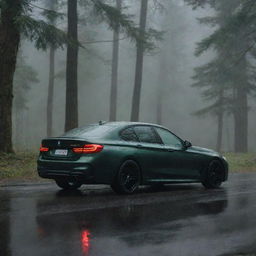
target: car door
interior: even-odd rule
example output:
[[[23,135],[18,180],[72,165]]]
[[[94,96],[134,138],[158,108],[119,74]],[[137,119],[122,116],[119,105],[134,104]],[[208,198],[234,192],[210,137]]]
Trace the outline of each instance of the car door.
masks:
[[[164,174],[161,169],[163,165],[162,164],[162,160],[163,146],[161,141],[151,126],[143,125],[137,125],[139,126],[134,126],[134,130],[139,140],[137,147],[136,157],[138,160],[142,170],[144,180],[147,181],[164,178],[163,175]]]
[[[183,141],[175,135],[166,129],[158,127],[153,128],[162,140],[164,150],[163,150],[161,159],[162,159],[165,172],[165,176],[169,179],[197,179],[199,176],[199,172],[198,163],[196,157],[191,155],[187,152],[185,147]]]

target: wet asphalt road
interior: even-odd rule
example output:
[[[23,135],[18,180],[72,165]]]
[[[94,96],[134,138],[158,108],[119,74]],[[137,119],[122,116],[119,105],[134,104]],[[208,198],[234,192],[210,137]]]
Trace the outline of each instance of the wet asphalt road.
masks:
[[[78,191],[60,191],[54,184],[25,186],[0,187],[0,256],[35,256],[60,256],[80,256],[137,255],[180,256],[243,255],[256,255],[256,174],[233,174],[225,185],[219,190],[205,190],[200,184],[190,185],[177,185],[167,186],[161,189],[143,188],[135,195],[129,196],[117,196],[107,187],[98,187],[94,188],[85,186]]]

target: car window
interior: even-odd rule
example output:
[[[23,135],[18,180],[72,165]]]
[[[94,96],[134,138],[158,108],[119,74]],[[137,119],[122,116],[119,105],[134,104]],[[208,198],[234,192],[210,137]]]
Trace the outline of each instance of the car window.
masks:
[[[129,127],[131,128],[128,128],[122,131],[121,134],[121,138],[126,141],[138,141],[137,137],[134,131],[133,127]]]
[[[149,143],[159,143],[159,141],[154,131],[151,127],[147,126],[137,126],[135,127],[134,128],[135,132],[138,137],[140,142]]]
[[[162,142],[167,146],[176,149],[182,149],[183,147],[182,143],[180,139],[170,132],[164,129],[160,128],[155,128],[157,132],[162,140]]]

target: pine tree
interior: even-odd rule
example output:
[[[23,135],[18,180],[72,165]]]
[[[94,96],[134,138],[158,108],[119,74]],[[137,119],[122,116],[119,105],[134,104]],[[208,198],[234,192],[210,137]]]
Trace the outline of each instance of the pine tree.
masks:
[[[77,79],[78,57],[78,45],[68,45],[67,52],[66,76],[66,108],[65,127],[65,131],[67,131],[78,126],[78,86]],[[74,40],[78,41],[78,23],[77,4],[77,0],[68,0],[68,36]]]
[[[153,29],[149,29],[142,32],[141,27],[138,28],[135,23],[131,20],[131,16],[126,14],[122,13],[120,8],[117,8],[105,3],[105,1],[97,0],[87,0],[85,5],[87,9],[91,5],[94,11],[94,16],[98,17],[100,20],[105,22],[109,25],[110,29],[114,30],[118,27],[120,32],[125,34],[130,40],[135,41],[137,45],[143,45],[143,49],[153,49],[154,45],[153,40],[159,38],[160,33]],[[69,51],[68,49],[67,68],[67,83],[66,106],[66,111],[65,130],[68,130],[78,126],[78,110],[77,95],[78,91],[77,84],[77,51],[74,46],[71,50],[71,46]],[[69,0],[70,5],[68,9],[69,11],[72,6],[72,15],[70,14],[68,23],[73,27],[72,31],[77,30],[77,6],[75,9],[75,5],[76,0],[74,1]],[[71,36],[75,38],[77,37],[77,32]]]
[[[50,45],[49,54],[49,73],[48,86],[47,105],[47,128],[46,126],[47,132],[47,137],[48,137],[52,136],[52,132],[53,112],[53,105],[54,93],[55,73],[55,53],[56,51],[53,45]],[[50,10],[51,11],[56,12],[58,3],[58,0],[50,0],[46,1],[46,8]],[[56,21],[56,17],[54,16],[49,16],[48,18],[49,24],[56,26],[55,25]]]
[[[21,6],[20,1],[16,0],[5,2],[1,2],[1,11],[0,34],[0,57],[1,55],[0,64],[0,146],[0,151],[7,152],[12,152],[12,110],[13,84],[13,79],[15,68],[18,48],[20,41],[20,36],[19,29],[17,25],[15,25],[15,20],[18,15],[20,15],[21,10]]]
[[[132,106],[131,117],[131,121],[138,121],[139,119],[140,101],[141,89],[142,85],[143,65],[145,47],[143,43],[144,42],[137,42],[137,50],[136,59],[135,74],[134,89],[133,93]],[[146,25],[147,18],[148,0],[141,0],[140,19],[140,37],[143,38],[145,37]]]
[[[195,69],[195,74],[194,78],[196,81],[194,85],[204,88],[203,95],[207,101],[213,101],[211,105],[199,111],[198,114],[212,113],[218,117],[218,135],[217,148],[220,150],[222,134],[223,116],[225,111],[231,111],[234,117],[234,147],[236,152],[247,152],[248,148],[248,96],[254,86],[252,85],[251,67],[247,54],[250,48],[251,40],[244,40],[244,38],[250,34],[251,28],[250,24],[244,21],[245,13],[241,14],[241,7],[246,3],[251,1],[231,0],[222,1],[220,0],[210,1],[188,0],[189,4],[193,4],[194,8],[208,4],[216,11],[215,17],[208,17],[201,19],[201,22],[208,25],[218,27],[211,35],[200,42],[195,55],[200,55],[204,52],[210,49],[214,49],[216,54],[215,59],[205,65]]]
[[[114,31],[113,34],[113,41],[112,60],[112,66],[111,83],[110,102],[110,116],[109,120],[112,121],[116,121],[117,98],[118,76],[118,70],[119,46],[119,26],[117,26]],[[116,0],[116,5],[117,9],[121,11],[122,4],[122,0]]]
[[[58,48],[64,46],[64,44],[72,45],[74,50],[70,50],[75,52],[79,44],[75,35],[74,38],[67,37],[65,33],[48,22],[42,19],[35,19],[33,13],[35,9],[46,17],[60,17],[63,15],[54,11],[45,9],[34,4],[34,0],[0,0],[0,85],[0,151],[9,153],[13,152],[12,141],[12,110],[13,88],[13,80],[21,35],[29,40],[34,42],[36,48],[45,50],[50,47]],[[86,5],[90,3],[94,8],[95,14],[107,22],[111,29],[114,29],[119,23],[121,32],[125,32],[132,40],[143,41],[145,45],[152,46],[149,39],[152,38],[149,32],[145,38],[141,38],[139,31],[134,22],[132,22],[129,15],[121,14],[119,10],[99,0],[86,0]],[[71,128],[77,125],[77,105],[75,110],[74,106],[70,112],[74,117],[68,117],[66,121],[66,129]],[[71,84],[75,85],[75,79],[77,70],[73,70]],[[76,98],[75,88],[71,88],[71,94]],[[72,54],[74,58],[73,62],[77,64],[77,59],[76,54]],[[69,1],[70,4],[77,1]],[[68,106],[73,107],[67,102]],[[155,33],[152,33],[154,38]]]
[[[180,78],[184,76],[184,64],[185,60],[184,51],[184,32],[186,28],[186,23],[185,19],[180,19],[181,16],[185,16],[184,8],[179,6],[173,1],[168,1],[165,5],[162,14],[162,22],[161,29],[166,32],[164,36],[165,40],[162,40],[159,55],[159,65],[157,89],[157,110],[156,123],[164,125],[165,122],[163,113],[165,113],[166,108],[167,104],[175,106],[175,98],[177,98],[177,94],[181,91],[184,81]],[[172,111],[168,113],[168,116],[172,116],[175,111],[174,107]]]
[[[33,12],[34,8],[41,9],[34,5],[32,0],[0,0],[0,50],[0,110],[0,151],[10,153],[8,152],[13,152],[12,141],[12,110],[13,88],[13,81],[21,35],[34,42],[37,48],[46,49],[50,44],[60,48],[63,44],[68,42],[68,38],[66,37],[65,33],[43,20],[35,19],[33,16]],[[55,15],[56,13],[49,12],[48,10],[44,10],[44,14],[48,14]]]

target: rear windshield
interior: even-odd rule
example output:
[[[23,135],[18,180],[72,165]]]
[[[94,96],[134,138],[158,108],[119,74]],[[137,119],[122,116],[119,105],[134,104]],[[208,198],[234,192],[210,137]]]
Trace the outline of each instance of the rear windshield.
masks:
[[[69,131],[62,135],[64,137],[83,137],[81,138],[95,137],[99,138],[107,136],[114,128],[113,126],[103,125],[90,125],[80,128],[76,128]]]

